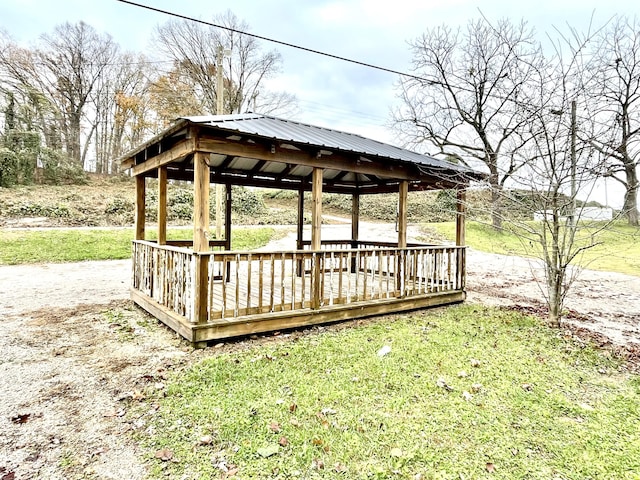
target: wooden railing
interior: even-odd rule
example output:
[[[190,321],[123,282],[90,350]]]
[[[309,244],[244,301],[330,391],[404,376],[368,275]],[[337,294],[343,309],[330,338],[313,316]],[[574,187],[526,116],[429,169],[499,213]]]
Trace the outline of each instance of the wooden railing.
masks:
[[[195,298],[206,297],[207,320],[225,319],[276,312],[323,308],[389,299],[404,299],[422,295],[464,290],[464,247],[446,246],[424,246],[399,249],[379,246],[359,249],[344,248],[344,243],[340,242],[330,250],[282,252],[246,252],[212,251],[195,253],[189,250],[172,246],[162,246],[149,242],[135,241],[133,251],[133,287],[192,322],[197,322]],[[196,295],[196,263],[205,261],[207,293]]]
[[[189,321],[193,321],[194,277],[193,250],[143,241],[134,241],[132,253],[132,287],[150,297],[161,305],[184,317]]]

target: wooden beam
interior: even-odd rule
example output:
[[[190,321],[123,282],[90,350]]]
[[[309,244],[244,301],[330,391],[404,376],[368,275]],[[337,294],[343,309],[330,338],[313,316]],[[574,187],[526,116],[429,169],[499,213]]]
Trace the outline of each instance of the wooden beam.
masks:
[[[360,201],[360,196],[357,192],[352,194],[351,231],[351,236],[352,242],[357,243],[359,236],[359,223]],[[351,248],[357,248],[356,246]]]
[[[398,248],[406,248],[407,244],[407,210],[408,188],[408,181],[401,181],[399,187],[399,196],[398,219]]]
[[[380,162],[367,158],[357,158],[335,152],[331,155],[319,157],[311,152],[297,151],[275,147],[275,152],[270,146],[265,146],[255,143],[244,143],[234,142],[224,139],[199,138],[196,147],[198,151],[228,155],[263,160],[309,166],[319,168],[325,167],[340,170],[345,170],[356,173],[369,174],[385,178],[391,178],[409,180],[418,180],[421,176],[420,172],[411,165],[393,164]]]
[[[166,244],[167,224],[167,170],[166,166],[158,167],[158,244],[162,245]]]
[[[297,221],[297,237],[296,248],[301,251],[303,247],[303,240],[304,218],[304,189],[300,189],[298,192],[298,198]]]
[[[456,190],[456,246],[464,246],[466,241],[465,236],[466,238],[466,190],[462,188]]]
[[[254,315],[202,325],[192,325],[191,333],[187,339],[193,342],[207,341],[271,331],[335,322],[364,317],[419,309],[462,302],[466,296],[462,291],[445,292],[406,299],[394,299],[374,300],[357,304],[326,306],[319,310],[298,310]]]
[[[149,159],[140,164],[133,166],[132,170],[133,176],[138,176],[173,162],[194,152],[196,145],[196,138],[187,138],[176,143],[172,148]]]
[[[205,155],[200,152],[196,152],[194,156],[194,247],[194,251],[209,251],[209,198],[210,186],[209,181],[210,173],[208,164]]]
[[[146,193],[146,187],[145,178],[141,176],[135,178],[136,199],[135,204],[135,240],[145,240],[145,217],[146,211],[145,207]]]
[[[194,252],[208,252],[209,248],[209,193],[210,189],[209,178],[210,172],[206,157],[203,153],[197,151],[194,155],[194,238],[193,246]],[[195,255],[194,288],[194,306],[193,319],[194,323],[206,323],[208,319],[208,263],[209,257],[205,255]]]
[[[312,177],[312,215],[311,242],[310,249],[316,251],[321,249],[321,235],[322,213],[322,191],[323,169],[314,167]],[[321,290],[322,272],[323,268],[321,255],[313,255],[312,278],[312,294],[311,305],[313,309],[320,309],[322,294]]]
[[[226,250],[231,250],[231,238],[232,216],[232,185],[228,183],[225,186],[225,199],[226,197],[225,206],[225,232],[224,237]]]
[[[312,176],[312,220],[311,243],[311,250],[320,250],[321,246],[321,235],[322,213],[322,192],[323,170],[322,168],[314,168]]]

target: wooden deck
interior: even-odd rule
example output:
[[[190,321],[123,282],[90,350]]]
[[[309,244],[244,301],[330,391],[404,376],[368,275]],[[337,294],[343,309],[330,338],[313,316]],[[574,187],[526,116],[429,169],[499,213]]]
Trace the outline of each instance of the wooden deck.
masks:
[[[282,252],[217,252],[195,253],[189,249],[161,245],[137,240],[134,244],[132,299],[193,342],[198,342],[277,329],[282,329],[464,301],[464,247],[436,246],[415,246],[402,249],[385,247],[352,249],[330,244],[330,250]],[[197,296],[196,288],[198,271],[206,271],[206,319],[198,321]]]

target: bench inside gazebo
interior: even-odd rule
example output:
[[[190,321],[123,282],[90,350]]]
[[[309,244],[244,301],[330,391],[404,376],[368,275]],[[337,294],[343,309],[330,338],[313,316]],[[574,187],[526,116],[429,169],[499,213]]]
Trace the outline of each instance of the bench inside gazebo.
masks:
[[[257,114],[186,117],[124,157],[122,165],[130,169],[136,180],[135,238],[133,242],[131,298],[139,305],[197,346],[217,339],[460,302],[465,299],[464,196],[469,183],[483,176],[470,169],[352,134]],[[298,191],[297,243],[290,250],[267,252],[231,251],[231,185],[254,186]],[[457,190],[456,245],[407,244],[407,192],[429,189],[453,189]],[[398,239],[392,243],[359,238],[360,196],[391,192],[398,193]],[[167,241],[167,179],[192,181],[194,190],[193,241]],[[352,198],[351,239],[322,241],[322,192],[350,194]],[[209,240],[209,193],[211,184],[224,185],[226,191],[224,239]],[[145,240],[145,216],[146,178],[158,179],[158,241]],[[303,240],[304,192],[311,192],[311,241]]]

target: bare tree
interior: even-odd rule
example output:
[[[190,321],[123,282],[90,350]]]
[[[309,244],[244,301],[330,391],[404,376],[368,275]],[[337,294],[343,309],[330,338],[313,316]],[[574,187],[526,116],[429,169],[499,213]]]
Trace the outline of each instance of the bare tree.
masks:
[[[399,93],[404,106],[394,113],[394,123],[407,142],[415,146],[428,142],[447,158],[455,158],[466,164],[482,163],[489,171],[489,182],[492,189],[492,222],[495,228],[500,228],[502,224],[500,197],[504,185],[525,161],[516,153],[521,146],[522,136],[517,134],[529,122],[533,112],[518,107],[526,101],[527,85],[538,73],[543,61],[539,45],[533,38],[533,33],[524,22],[515,26],[505,19],[494,26],[482,19],[470,22],[465,31],[454,31],[447,27],[440,27],[429,31],[411,43],[413,54],[413,70],[418,78],[411,78],[401,81]]]
[[[580,270],[580,254],[598,243],[598,233],[610,227],[610,223],[589,221],[582,216],[584,202],[578,202],[578,195],[588,198],[594,186],[595,172],[601,168],[602,156],[588,139],[593,137],[592,123],[578,119],[591,116],[590,102],[585,93],[583,80],[587,72],[584,49],[590,38],[572,31],[572,35],[561,40],[556,47],[557,54],[550,70],[541,72],[539,85],[530,85],[529,103],[534,114],[527,125],[529,141],[517,153],[526,164],[512,178],[512,184],[529,192],[529,203],[541,218],[533,222],[511,222],[513,230],[542,262],[544,269],[545,286],[542,290],[549,309],[549,325],[560,326],[565,298]],[[562,54],[560,46],[565,46],[569,53]]]
[[[55,28],[52,35],[45,35],[41,37],[42,48],[37,50],[35,55],[37,62],[34,75],[39,75],[38,81],[57,107],[65,140],[67,155],[80,165],[84,164],[87,149],[82,150],[82,123],[88,101],[100,77],[115,56],[118,47],[108,35],[99,35],[92,27],[82,22],[75,24],[66,23]],[[93,129],[84,138],[85,145],[89,143]]]
[[[276,112],[282,109],[289,109],[295,102],[295,97],[287,93],[275,94],[267,91],[264,82],[278,73],[282,62],[280,54],[275,51],[263,52],[256,38],[236,33],[240,31],[247,31],[250,27],[228,11],[214,18],[214,23],[221,24],[236,31],[232,31],[210,27],[187,21],[170,21],[163,25],[157,27],[154,40],[160,51],[176,63],[182,75],[187,76],[193,85],[195,96],[201,100],[201,112],[209,114],[215,113],[217,104],[216,77],[218,58],[221,48],[230,50],[230,54],[224,58],[224,111],[230,113],[242,113],[254,108],[264,112]]]
[[[592,48],[594,56],[591,68],[593,75],[590,80],[589,86],[593,101],[598,104],[598,110],[592,118],[596,124],[595,134],[589,139],[596,148],[608,158],[602,174],[620,182],[625,188],[624,204],[623,209],[630,225],[639,226],[640,222],[637,199],[640,188],[638,169],[640,162],[640,23],[635,17],[632,21],[621,16],[599,34]]]
[[[115,163],[118,157],[142,141],[150,126],[147,117],[149,65],[145,56],[123,53],[114,57],[112,62],[103,71],[91,96],[91,106],[93,113],[90,123],[95,131],[94,142],[96,161],[96,171],[100,173],[115,173],[117,169]]]
[[[84,163],[88,146],[95,128],[83,133],[82,126],[88,103],[98,81],[104,70],[112,61],[117,51],[117,46],[108,35],[99,35],[92,27],[82,22],[75,24],[66,23],[56,27],[52,35],[41,35],[40,44],[35,50],[24,49],[12,45],[1,54],[0,61],[7,74],[17,89],[27,96],[41,96],[45,101],[33,103],[41,107],[39,114],[43,116],[45,111],[52,111],[54,119],[43,117],[43,129],[57,132],[61,135],[63,144],[69,157],[81,167]]]

